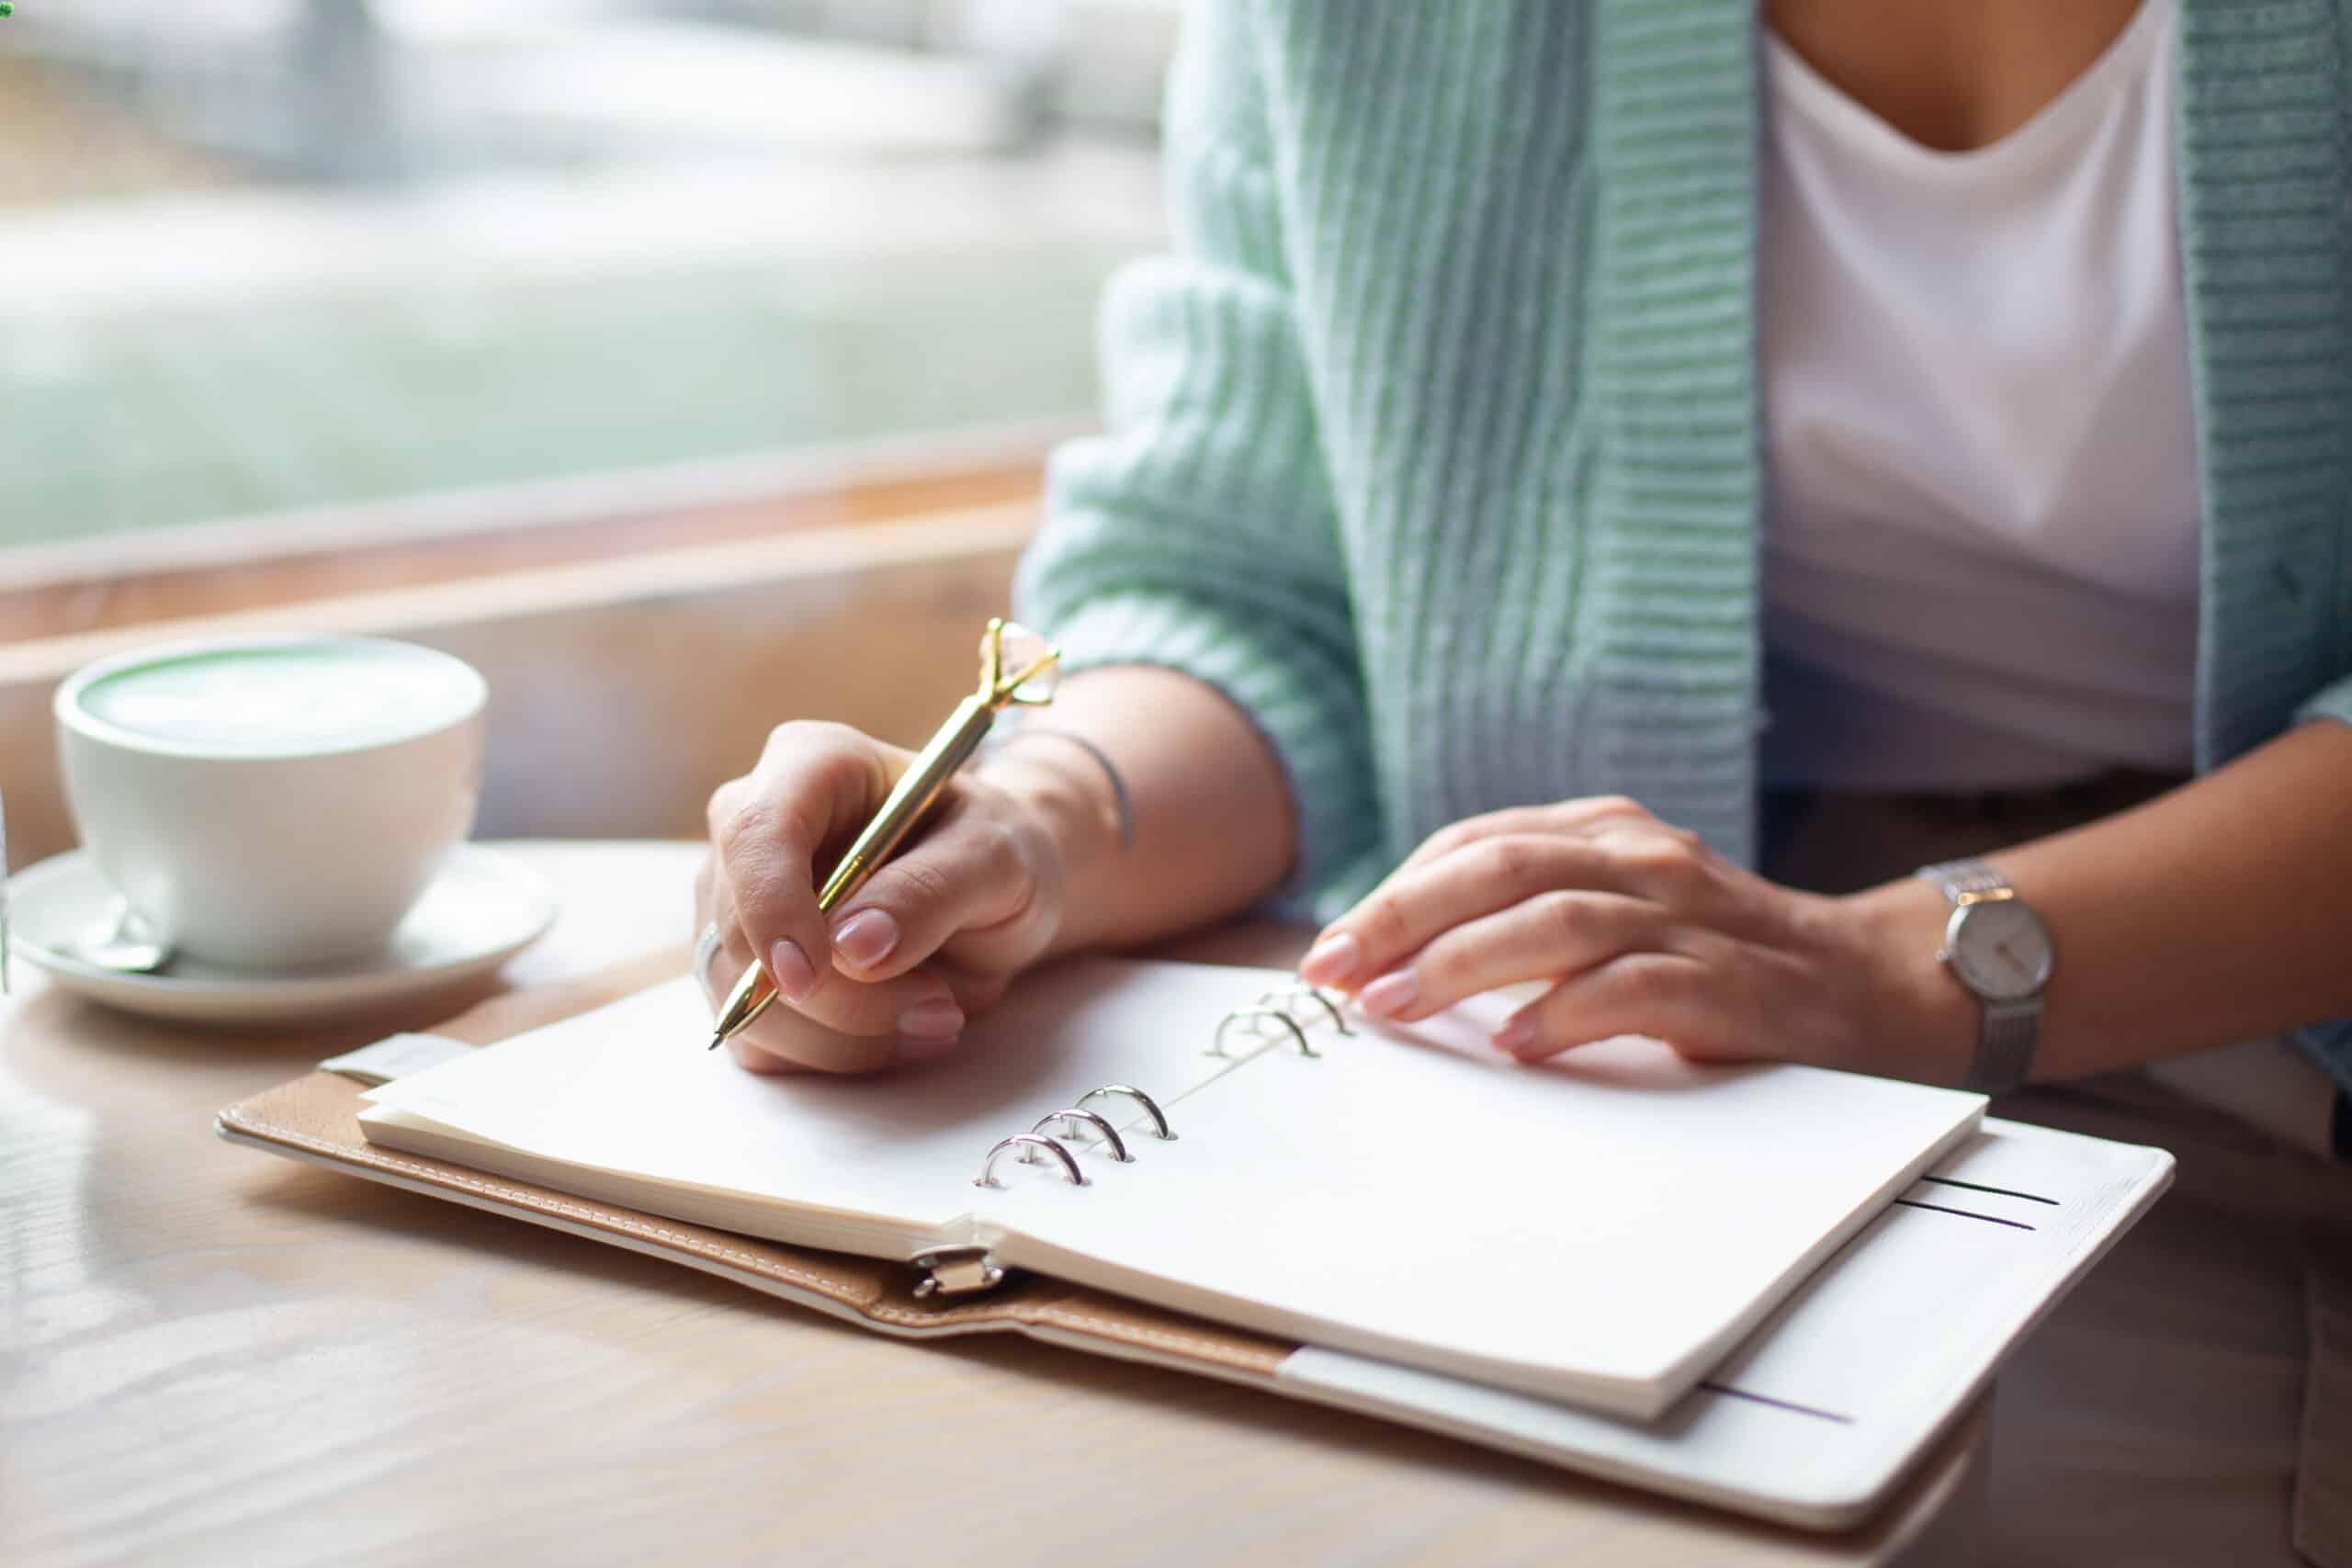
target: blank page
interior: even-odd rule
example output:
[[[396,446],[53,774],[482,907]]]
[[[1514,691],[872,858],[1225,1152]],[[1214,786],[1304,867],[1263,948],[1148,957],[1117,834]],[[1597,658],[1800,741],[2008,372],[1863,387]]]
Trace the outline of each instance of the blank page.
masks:
[[[1978,1124],[1981,1096],[1794,1066],[1700,1067],[1652,1040],[1614,1040],[1536,1066],[1522,1066],[1486,1043],[1501,1005],[1488,999],[1408,1029],[1315,1034],[1321,1059],[1270,1048],[1186,1101],[1182,1145],[1166,1154],[1146,1145],[1133,1167],[1090,1163],[1097,1186],[1075,1190],[1022,1168],[980,1212],[1006,1232],[1001,1253],[1048,1271],[1251,1326],[1629,1414],[1655,1413],[1685,1390],[1838,1245]]]
[[[905,1257],[904,1238],[937,1238],[983,1194],[973,1185],[990,1145],[1102,1084],[1130,1083],[1168,1106],[1233,1064],[1204,1056],[1201,1046],[1221,1010],[1286,976],[1220,966],[1093,960],[1041,970],[971,1027],[957,1052],[918,1068],[855,1078],[817,1074],[754,1076],[707,1045],[710,1012],[691,979],[672,982],[369,1091],[369,1101],[525,1156],[497,1160],[514,1175],[560,1165],[650,1179],[677,1191],[670,1201],[646,1201],[674,1217],[721,1223],[695,1196],[713,1192],[766,1201],[726,1208],[728,1227],[782,1240]],[[370,1138],[398,1145],[402,1130],[372,1109],[359,1119]],[[845,1219],[889,1233],[865,1244],[825,1223]],[[1089,1103],[1115,1122],[1133,1113],[1129,1100]]]
[[[475,1141],[477,1164],[676,1216],[796,1243],[901,1257],[929,1240],[988,1239],[1005,1261],[1282,1335],[1634,1415],[1662,1409],[1892,1194],[1976,1124],[1980,1097],[1804,1068],[1699,1068],[1651,1041],[1614,1041],[1538,1068],[1520,1066],[1485,1043],[1500,1004],[1487,998],[1408,1031],[1312,1029],[1321,1058],[1271,1042],[1230,1060],[1204,1054],[1224,1012],[1288,977],[1273,971],[1091,958],[1032,975],[944,1061],[873,1077],[755,1077],[706,1050],[708,1010],[689,980],[673,983],[373,1090],[362,1130],[386,1144],[448,1130]],[[1132,1164],[1073,1138],[1088,1184],[1071,1188],[1053,1168],[1000,1160],[996,1190],[973,1185],[994,1142],[1110,1082],[1143,1087],[1167,1108],[1180,1140],[1157,1142],[1121,1101],[1107,1112],[1129,1134]],[[419,1151],[469,1157],[438,1142]]]

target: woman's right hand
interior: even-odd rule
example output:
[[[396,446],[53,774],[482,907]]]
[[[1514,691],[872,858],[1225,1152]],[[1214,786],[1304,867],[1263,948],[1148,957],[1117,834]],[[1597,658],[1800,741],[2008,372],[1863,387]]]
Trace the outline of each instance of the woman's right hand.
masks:
[[[1046,953],[1061,922],[1064,882],[1061,855],[1042,812],[968,769],[952,781],[914,839],[830,917],[818,911],[816,886],[915,758],[837,723],[791,722],[774,730],[753,772],[719,786],[708,804],[711,851],[695,880],[696,931],[716,928],[722,940],[706,977],[722,999],[757,953],[782,993],[753,1024],[729,1042],[739,1062],[755,1071],[862,1072],[935,1058],[954,1049],[967,1019],[997,1001],[1013,975]]]

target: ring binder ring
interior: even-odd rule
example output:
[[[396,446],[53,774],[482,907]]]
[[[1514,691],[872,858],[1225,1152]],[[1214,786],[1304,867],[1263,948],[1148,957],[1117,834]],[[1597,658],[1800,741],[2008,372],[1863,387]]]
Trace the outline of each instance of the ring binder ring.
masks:
[[[1280,1008],[1294,999],[1309,1000],[1320,1006],[1329,1017],[1337,1034],[1352,1035],[1353,1032],[1347,1024],[1342,1011],[1328,994],[1319,987],[1303,982],[1294,986],[1268,990],[1257,998],[1257,1006]]]
[[[1091,1124],[1102,1135],[1108,1146],[1110,1156],[1115,1163],[1133,1163],[1134,1157],[1127,1150],[1124,1141],[1109,1121],[1097,1113],[1075,1107],[1067,1107],[1041,1118],[1031,1129],[1031,1133],[1043,1133],[1050,1123],[1082,1121]],[[1035,1163],[1037,1157],[1032,1151],[1024,1149],[1021,1156],[1024,1163]]]
[[[1089,1183],[1074,1157],[1065,1146],[1056,1139],[1034,1134],[1020,1134],[1002,1139],[989,1150],[975,1186],[988,1188],[1001,1186],[992,1178],[993,1165],[1006,1150],[1018,1147],[1026,1150],[1032,1148],[1046,1150],[1060,1162],[1064,1173],[1072,1186],[1083,1186]]]
[[[1263,1038],[1264,1025],[1268,1020],[1286,1029],[1302,1055],[1315,1059],[1321,1055],[1312,1047],[1304,1029],[1291,1014],[1280,1009],[1265,1007],[1252,1007],[1229,1012],[1219,1022],[1212,1045],[1206,1054],[1217,1057],[1226,1057],[1225,1041],[1228,1031],[1238,1025],[1252,1021],[1252,1032]]]
[[[1167,1118],[1154,1100],[1140,1089],[1123,1084],[1113,1084],[1093,1089],[1080,1096],[1076,1103],[1080,1107],[1096,1097],[1123,1096],[1136,1100],[1150,1118],[1155,1127],[1154,1136],[1162,1141],[1175,1141],[1177,1135],[1170,1129]]]

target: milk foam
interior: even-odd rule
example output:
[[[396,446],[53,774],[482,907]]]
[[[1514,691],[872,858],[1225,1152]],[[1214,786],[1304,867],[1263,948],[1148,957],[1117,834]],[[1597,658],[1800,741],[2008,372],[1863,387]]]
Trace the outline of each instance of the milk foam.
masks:
[[[319,642],[212,650],[166,658],[105,675],[81,691],[78,705],[99,721],[138,736],[211,752],[237,755],[266,755],[348,750],[424,735],[467,715],[481,699],[480,679],[463,663],[426,649],[398,644]]]

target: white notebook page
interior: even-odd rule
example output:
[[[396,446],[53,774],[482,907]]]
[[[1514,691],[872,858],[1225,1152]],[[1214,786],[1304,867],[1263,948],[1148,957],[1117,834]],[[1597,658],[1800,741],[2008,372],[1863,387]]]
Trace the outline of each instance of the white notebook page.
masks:
[[[1408,1032],[1340,1037],[1316,1023],[1317,1060],[1275,1042],[1238,1063],[1204,1054],[1221,1014],[1286,977],[1272,971],[1091,959],[1032,976],[946,1060],[876,1078],[756,1077],[702,1047],[707,1010],[690,982],[680,981],[372,1090],[363,1129],[397,1144],[384,1111],[417,1116],[547,1162],[658,1178],[672,1200],[639,1205],[778,1239],[905,1256],[908,1239],[999,1238],[1003,1259],[1277,1333],[1638,1415],[1664,1407],[1871,1212],[1977,1122],[1980,1097],[1800,1068],[1698,1068],[1651,1042],[1614,1042],[1544,1067],[1521,1066],[1485,1044],[1492,1007],[1474,1006]],[[1052,1167],[1000,1161],[996,1190],[972,1185],[989,1146],[1099,1085],[1141,1086],[1167,1107],[1180,1141],[1161,1144],[1121,1106],[1135,1163],[1081,1151],[1089,1184],[1070,1188]],[[708,1193],[766,1200],[715,1217]]]
[[[1203,1018],[1285,978],[1278,973],[1200,965],[1101,961],[1047,970],[978,1023],[957,1053],[920,1068],[857,1079],[818,1074],[754,1076],[707,1045],[709,1010],[691,980],[681,979],[368,1091],[368,1100],[550,1161],[654,1177],[677,1186],[769,1199],[796,1208],[865,1217],[929,1236],[944,1229],[984,1195],[973,1185],[989,1146],[1102,1084],[1132,1083],[1168,1107],[1231,1065],[1202,1055]],[[733,1219],[734,1228],[788,1241],[848,1247],[837,1234],[820,1243],[781,1206],[765,1226]],[[1131,1101],[1089,1102],[1116,1124],[1136,1113]],[[362,1130],[377,1135],[382,1117],[362,1113]]]
[[[1846,1528],[1872,1513],[1939,1430],[1956,1417],[2005,1355],[2170,1183],[2173,1158],[2162,1151],[1988,1118],[1957,1151],[1870,1224],[1663,1418],[1635,1423],[1344,1353],[1306,1347],[1286,1359],[1278,1376],[1309,1396],[1519,1450],[1591,1472],[1816,1529]]]
[[[1781,1067],[1704,1068],[1648,1040],[1614,1040],[1531,1068],[1486,1044],[1495,1009],[1474,1007],[1408,1031],[1314,1035],[1320,1058],[1272,1048],[1186,1101],[1180,1159],[1143,1146],[1134,1167],[1102,1168],[1096,1189],[1070,1190],[1041,1169],[1016,1168],[979,1212],[1007,1233],[1001,1253],[1053,1272],[1329,1346],[1430,1363],[1461,1375],[1638,1415],[1664,1408],[1889,1200],[1974,1129],[1982,1097],[1845,1074]]]

